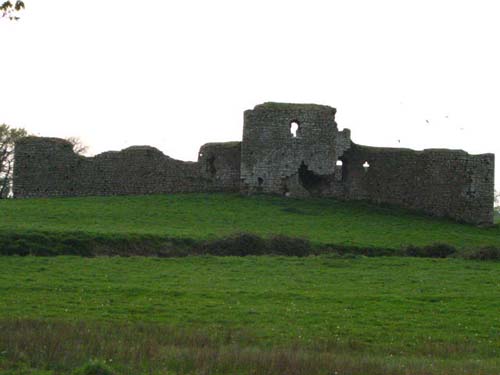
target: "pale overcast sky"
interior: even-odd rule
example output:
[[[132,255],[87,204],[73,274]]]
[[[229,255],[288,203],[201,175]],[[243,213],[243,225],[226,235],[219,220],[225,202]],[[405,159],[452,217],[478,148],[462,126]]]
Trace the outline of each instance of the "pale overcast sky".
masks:
[[[265,101],[327,104],[336,107],[339,128],[351,128],[353,141],[359,144],[420,149],[437,147],[463,149],[472,153],[493,152],[500,156],[500,26],[498,1],[425,1],[316,1],[154,0],[145,2],[121,0],[82,1],[64,0],[25,0],[27,8],[18,22],[0,21],[0,70],[0,122],[24,128],[37,135],[58,137],[79,136],[89,145],[92,154],[137,145],[153,145],[171,157],[195,161],[198,149],[205,142],[241,140],[243,111]],[[497,160],[496,187],[500,187],[500,160]]]

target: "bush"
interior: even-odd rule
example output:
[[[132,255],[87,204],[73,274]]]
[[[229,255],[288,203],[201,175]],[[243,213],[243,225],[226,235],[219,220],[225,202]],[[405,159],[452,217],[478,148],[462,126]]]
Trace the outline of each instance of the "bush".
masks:
[[[256,235],[247,233],[241,233],[210,241],[206,241],[197,246],[196,254],[207,254],[221,256],[237,256],[258,255],[271,254],[291,256],[306,256],[312,254],[312,248],[311,243],[307,240],[299,238],[294,238],[280,235],[274,236],[269,239],[264,239]]]
[[[445,258],[455,253],[456,253],[456,249],[452,246],[447,244],[442,244],[438,243],[422,247],[418,247],[411,245],[406,248],[406,256],[419,257],[442,258]]]
[[[477,249],[467,253],[465,257],[468,259],[477,260],[490,260],[499,261],[500,259],[500,248],[490,247],[482,247],[484,248]]]
[[[277,235],[272,237],[268,240],[268,248],[270,253],[274,254],[290,256],[298,256],[300,257],[310,255],[312,252],[312,248],[311,244],[308,240],[300,238],[294,238],[281,235]]]
[[[76,369],[73,373],[73,375],[115,375],[111,368],[108,367],[104,361],[92,360],[80,368]]]
[[[406,256],[405,252],[402,250],[386,248],[376,247],[359,246],[336,244],[329,244],[321,246],[318,250],[318,253],[324,253],[329,254],[336,253],[342,256],[365,256],[369,257],[388,256]]]
[[[258,236],[253,234],[245,233],[241,233],[233,235],[221,239],[203,242],[198,248],[197,253],[224,256],[235,256],[258,255],[266,254],[267,250],[266,241]]]

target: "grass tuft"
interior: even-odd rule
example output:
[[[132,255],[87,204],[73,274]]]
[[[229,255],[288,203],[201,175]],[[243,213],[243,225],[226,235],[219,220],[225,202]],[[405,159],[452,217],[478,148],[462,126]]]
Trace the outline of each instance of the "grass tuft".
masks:
[[[105,361],[101,360],[91,360],[81,367],[73,371],[71,375],[115,375],[112,369],[107,365]]]

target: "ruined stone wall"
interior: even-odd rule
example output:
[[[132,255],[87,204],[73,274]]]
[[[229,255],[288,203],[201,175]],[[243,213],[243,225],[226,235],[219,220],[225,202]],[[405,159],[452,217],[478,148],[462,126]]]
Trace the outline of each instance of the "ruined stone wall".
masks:
[[[239,191],[240,142],[207,144],[201,148],[198,162],[186,162],[172,159],[153,147],[143,146],[130,147],[118,152],[107,152],[91,157],[85,157],[74,154],[71,143],[61,139],[30,137],[17,143],[14,176],[14,194],[15,198],[68,196],[146,194],[185,192],[212,192],[221,191],[232,192]]]
[[[305,105],[274,103],[265,103],[245,112],[241,161],[241,173],[242,191],[250,193],[259,192],[282,194],[294,196],[306,196],[310,194],[299,181],[299,169],[310,171],[316,175],[333,178],[336,170],[336,162],[350,145],[350,133],[347,129],[342,132],[338,131],[335,116],[336,110],[332,107],[317,105]],[[295,135],[292,132],[294,125],[297,129]]]
[[[241,192],[250,193],[262,192],[301,197],[313,196],[332,197],[349,200],[367,200],[377,203],[388,203],[442,217],[449,217],[456,220],[476,224],[489,224],[493,222],[494,154],[470,155],[460,150],[433,150],[417,151],[393,148],[378,148],[355,145],[350,139],[350,132],[347,128],[340,133],[335,122],[335,109],[327,106],[273,103],[265,103],[245,112],[241,162]],[[294,123],[299,127],[294,137],[290,130]]]
[[[217,192],[268,193],[299,197],[315,196],[386,203],[474,224],[493,224],[494,154],[471,155],[459,150],[432,150],[416,151],[405,149],[368,147],[352,144],[349,129],[339,131],[335,119],[336,110],[332,107],[308,104],[264,103],[244,113],[243,142],[211,143],[201,146],[197,162],[186,162],[172,159],[153,147],[136,146],[117,152],[108,152],[89,158],[74,154],[70,143],[62,139],[29,137],[15,144],[14,197],[37,197],[171,193],[180,192]]]
[[[461,150],[432,149],[421,151],[415,151],[407,149],[366,147],[353,144],[343,155],[342,181],[345,199],[366,199],[376,203],[388,203],[442,217],[449,217],[456,220],[476,224],[488,224],[493,222],[494,166],[494,154],[471,155]]]
[[[198,157],[198,163],[201,174],[203,178],[210,181],[214,186],[216,191],[239,192],[240,178],[241,150],[241,142],[226,142],[224,143],[210,143],[203,145],[200,149]]]

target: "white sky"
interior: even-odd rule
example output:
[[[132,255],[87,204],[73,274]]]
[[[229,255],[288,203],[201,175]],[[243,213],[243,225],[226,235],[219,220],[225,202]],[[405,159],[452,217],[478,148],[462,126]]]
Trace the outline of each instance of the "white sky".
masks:
[[[369,145],[420,149],[438,147],[463,149],[472,153],[493,152],[500,156],[500,29],[498,1],[399,0],[395,1],[292,1],[151,0],[146,2],[121,0],[82,1],[66,0],[25,0],[27,8],[18,22],[0,21],[0,123],[25,128],[36,135],[61,137],[78,136],[96,153],[144,144],[157,147],[169,156],[184,160],[195,160],[199,146],[206,142],[241,140],[243,111],[265,101],[315,103],[336,106],[339,128],[350,128],[354,142]],[[500,187],[500,160],[497,160],[496,187]]]

